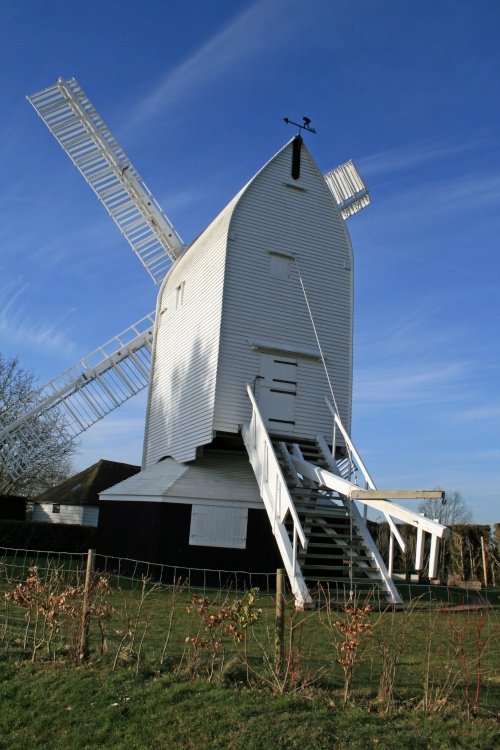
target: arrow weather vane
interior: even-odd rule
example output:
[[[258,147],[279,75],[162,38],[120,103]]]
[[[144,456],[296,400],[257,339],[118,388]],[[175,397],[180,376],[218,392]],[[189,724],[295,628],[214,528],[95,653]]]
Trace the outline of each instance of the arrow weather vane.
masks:
[[[299,130],[299,135],[301,130],[304,130],[314,134],[316,134],[316,130],[310,126],[311,119],[305,116],[303,118],[303,125],[290,120],[288,117],[283,118],[285,123],[297,126]]]

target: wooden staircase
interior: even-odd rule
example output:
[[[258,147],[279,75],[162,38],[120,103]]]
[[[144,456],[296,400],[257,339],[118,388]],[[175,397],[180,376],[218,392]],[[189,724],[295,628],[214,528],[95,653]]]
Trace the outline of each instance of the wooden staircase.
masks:
[[[435,575],[440,539],[449,536],[448,528],[392,501],[392,499],[421,499],[443,497],[442,490],[378,490],[338,416],[334,414],[335,424],[340,430],[348,450],[349,459],[335,460],[323,435],[303,437],[269,433],[250,385],[247,392],[252,408],[250,423],[242,425],[242,436],[297,605],[301,607],[312,605],[311,589],[322,582],[331,590],[336,588],[341,601],[348,597],[357,597],[369,592],[378,596],[381,603],[402,604],[402,599],[391,578],[393,537],[405,552],[405,545],[395,521],[411,524],[417,529],[416,560],[415,569],[423,568],[424,534],[430,534],[429,575]],[[358,509],[356,502],[383,514],[390,528],[389,563],[387,567],[368,530],[366,520]],[[350,472],[357,468],[362,472],[367,489],[361,489]]]
[[[382,573],[374,563],[366,542],[367,528],[361,529],[357,514],[352,512],[351,502],[334,491],[322,488],[317,483],[303,478],[296,472],[290,459],[294,446],[298,447],[304,459],[330,472],[331,465],[318,442],[308,438],[293,438],[270,435],[272,443],[296,510],[306,537],[306,546],[298,551],[298,563],[309,587],[320,585],[336,590],[341,598],[352,595],[363,596],[372,593],[383,601],[392,602],[393,598]],[[285,519],[285,524],[291,534],[291,526]]]

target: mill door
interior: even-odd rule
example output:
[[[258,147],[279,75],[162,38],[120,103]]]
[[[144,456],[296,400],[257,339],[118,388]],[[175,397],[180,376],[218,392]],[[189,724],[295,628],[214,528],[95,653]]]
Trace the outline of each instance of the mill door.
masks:
[[[283,356],[262,353],[261,357],[258,393],[258,403],[267,427],[271,432],[286,433],[293,433],[295,424],[295,402],[297,394],[297,381],[298,365],[297,361]]]

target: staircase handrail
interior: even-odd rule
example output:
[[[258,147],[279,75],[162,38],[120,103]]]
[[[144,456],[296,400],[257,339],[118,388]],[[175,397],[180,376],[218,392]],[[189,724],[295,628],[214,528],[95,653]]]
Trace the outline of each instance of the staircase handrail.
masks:
[[[278,461],[275,455],[272,443],[252,390],[251,386],[247,384],[247,392],[253,408],[252,420],[258,423],[259,429],[265,440],[271,449],[268,454],[268,459],[272,465],[272,469],[279,479],[281,487],[281,498],[285,500],[285,506],[281,513],[283,519],[287,511],[289,512],[294,524],[298,538],[303,548],[306,546],[307,540],[298,516],[285,479]],[[272,512],[269,517],[275,517],[276,513],[276,507],[272,506],[267,510]]]
[[[342,434],[351,453],[354,457],[358,466],[362,472],[366,482],[371,490],[375,490],[376,488],[375,484],[350,437],[341,420],[339,415],[331,402],[327,396],[325,396],[325,401],[333,416],[336,425]]]

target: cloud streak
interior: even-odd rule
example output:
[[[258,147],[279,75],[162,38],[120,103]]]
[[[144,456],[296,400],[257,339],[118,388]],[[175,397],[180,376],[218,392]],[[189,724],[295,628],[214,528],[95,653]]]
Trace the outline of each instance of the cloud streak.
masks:
[[[479,147],[484,148],[488,139],[471,139],[470,141],[453,145],[445,142],[432,143],[410,144],[378,152],[357,160],[360,172],[365,178],[376,177],[401,171],[413,169],[424,164],[437,161],[469,152]]]
[[[12,345],[25,345],[34,346],[41,349],[60,350],[71,353],[75,350],[74,342],[68,337],[67,333],[61,333],[61,327],[64,323],[67,332],[67,319],[72,315],[73,309],[60,316],[58,320],[49,323],[32,315],[27,308],[26,301],[30,287],[19,277],[10,281],[0,289],[0,336]]]
[[[468,368],[467,362],[458,362],[416,370],[415,366],[403,368],[380,368],[360,369],[355,377],[354,394],[354,404],[362,406],[370,405],[375,408],[383,403],[402,403],[415,405],[428,403],[448,401],[454,399],[454,391],[452,387],[460,384]]]
[[[281,0],[259,0],[232,20],[181,63],[167,72],[154,89],[134,108],[129,127],[134,129],[158,117],[166,107],[172,112],[181,101],[196,94],[203,87],[211,86],[229,72],[233,73],[236,68],[267,51],[275,48],[280,41],[280,37],[285,38],[288,33],[286,19],[290,14],[290,7],[295,1],[286,3]],[[272,27],[274,33],[269,33]]]
[[[500,404],[490,404],[465,410],[459,414],[460,418],[466,421],[491,420],[499,421],[500,415]]]

